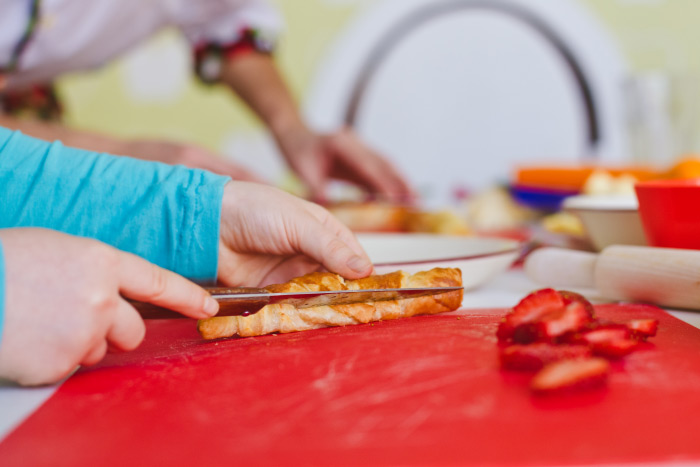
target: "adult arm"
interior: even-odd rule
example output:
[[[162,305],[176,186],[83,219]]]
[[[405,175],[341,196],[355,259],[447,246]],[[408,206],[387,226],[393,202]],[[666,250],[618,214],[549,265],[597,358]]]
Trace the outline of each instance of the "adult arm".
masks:
[[[40,121],[14,117],[0,113],[0,126],[21,131],[26,134],[49,142],[58,140],[62,141],[65,145],[95,152],[122,155],[127,155],[144,160],[183,165],[187,167],[204,169],[219,174],[229,176],[237,180],[263,182],[260,177],[246,169],[205,148],[192,144],[158,140],[124,140],[98,133],[70,128],[58,123]]]
[[[295,103],[271,56],[267,54],[252,51],[244,54],[236,54],[223,63],[220,79],[242,98],[269,128],[289,165],[309,187],[314,198],[323,199],[327,183],[333,178],[353,183],[368,192],[382,196],[394,201],[404,201],[413,198],[412,189],[406,180],[388,160],[362,142],[351,128],[344,128],[331,134],[319,134],[311,130],[303,120]]]
[[[345,128],[331,134],[319,134],[308,127],[300,114],[298,107],[271,56],[281,25],[281,18],[268,1],[256,0],[242,4],[226,0],[208,0],[197,2],[181,2],[178,15],[180,27],[192,44],[195,51],[195,67],[198,74],[205,82],[222,82],[235,92],[261,119],[270,130],[289,165],[309,187],[312,197],[323,200],[328,180],[338,179],[350,182],[370,192],[398,201],[414,197],[411,188],[398,171],[383,157],[363,143],[351,129]]]

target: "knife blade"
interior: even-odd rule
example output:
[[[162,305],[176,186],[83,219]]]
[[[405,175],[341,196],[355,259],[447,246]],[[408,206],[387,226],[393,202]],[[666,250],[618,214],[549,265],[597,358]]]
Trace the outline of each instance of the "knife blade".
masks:
[[[220,308],[216,316],[246,316],[259,312],[265,305],[276,304],[291,304],[298,308],[337,305],[390,300],[394,300],[446,293],[463,289],[460,285],[452,287],[414,288],[376,289],[281,293],[270,293],[264,289],[254,288],[207,288],[206,290],[219,302]],[[188,318],[180,313],[148,303],[128,300],[144,319],[161,319]]]

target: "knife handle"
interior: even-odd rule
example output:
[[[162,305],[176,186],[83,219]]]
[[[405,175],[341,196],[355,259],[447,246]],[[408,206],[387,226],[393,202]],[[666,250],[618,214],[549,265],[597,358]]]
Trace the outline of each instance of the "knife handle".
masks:
[[[238,316],[250,314],[254,314],[269,303],[268,291],[260,288],[249,288],[241,287],[235,288],[205,287],[205,290],[215,297],[220,306],[219,311],[215,316],[219,317],[224,316]],[[139,313],[143,319],[171,319],[188,318],[188,317],[172,310],[149,303],[126,299]],[[258,297],[245,297],[247,298],[235,297],[239,294],[263,294]],[[217,297],[217,295],[227,295],[230,297]]]

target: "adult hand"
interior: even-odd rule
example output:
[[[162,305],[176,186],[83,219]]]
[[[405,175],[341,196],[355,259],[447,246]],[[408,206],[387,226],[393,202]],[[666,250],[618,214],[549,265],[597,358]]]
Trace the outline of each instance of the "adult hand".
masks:
[[[265,183],[262,178],[240,165],[233,163],[204,148],[194,145],[158,141],[138,140],[124,143],[117,153],[141,159],[164,162],[170,164],[179,164],[187,167],[203,169],[223,175],[229,176],[235,180]]]
[[[0,231],[5,260],[6,293],[4,330],[0,344],[0,376],[25,385],[34,385],[55,382],[66,376],[78,365],[94,364],[103,358],[109,347],[121,350],[131,350],[139,345],[145,335],[145,326],[139,314],[124,298],[148,302],[172,309],[192,318],[205,318],[217,313],[218,305],[203,289],[178,275],[160,268],[134,255],[120,251],[99,242],[42,229],[9,229]]]
[[[350,182],[373,194],[379,195],[393,201],[411,201],[414,195],[408,183],[388,161],[362,143],[355,133],[348,128],[326,135],[319,135],[311,131],[305,123],[283,78],[270,55],[262,53],[250,53],[227,59],[218,78],[241,97],[269,128],[290,166],[309,187],[314,200],[323,201],[328,180],[334,178]]]
[[[219,252],[219,280],[229,286],[254,286],[280,282],[316,270],[321,267],[347,278],[358,278],[368,276],[373,270],[371,262],[353,234],[327,211],[316,204],[297,198],[272,187],[243,182],[230,182],[224,189]]]
[[[406,180],[389,161],[363,143],[352,129],[346,128],[332,134],[318,135],[307,129],[298,127],[292,132],[287,132],[277,137],[280,146],[291,167],[309,187],[313,199],[323,202],[327,183],[331,179],[343,180],[354,184],[371,193],[394,202],[413,202],[415,194]]]

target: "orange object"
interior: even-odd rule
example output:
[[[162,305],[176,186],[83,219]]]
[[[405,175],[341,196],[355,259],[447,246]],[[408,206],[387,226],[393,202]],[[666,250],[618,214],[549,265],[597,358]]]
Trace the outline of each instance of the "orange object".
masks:
[[[673,166],[666,175],[667,178],[676,179],[681,179],[700,178],[700,159],[691,157],[686,157]]]
[[[626,174],[632,175],[640,181],[650,180],[663,177],[663,173],[655,169],[646,167],[622,167],[612,168],[608,167],[588,166],[571,167],[561,166],[532,166],[517,168],[515,176],[516,184],[523,185],[553,188],[571,190],[581,190],[586,181],[595,170],[604,170],[615,176]]]

